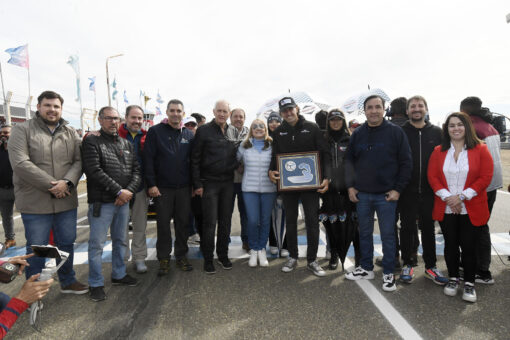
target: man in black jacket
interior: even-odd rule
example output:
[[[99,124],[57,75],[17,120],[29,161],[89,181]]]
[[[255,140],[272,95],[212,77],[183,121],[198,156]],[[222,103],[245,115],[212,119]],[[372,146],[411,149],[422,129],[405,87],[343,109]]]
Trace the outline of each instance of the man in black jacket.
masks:
[[[188,250],[187,242],[190,219],[191,192],[190,165],[191,143],[193,139],[193,133],[185,127],[180,126],[185,113],[183,104],[180,100],[174,99],[168,102],[166,113],[169,121],[160,123],[150,128],[147,134],[144,151],[145,174],[149,196],[156,199],[157,225],[157,257],[160,262],[159,276],[168,274],[170,255],[172,248],[172,240],[169,220],[174,219],[175,233],[175,254],[177,266],[184,271],[191,271],[192,267],[185,257]]]
[[[418,236],[417,219],[421,227],[423,258],[425,264],[425,277],[432,279],[436,284],[443,285],[449,281],[436,267],[436,254],[434,224],[432,213],[434,201],[434,193],[428,182],[427,176],[428,162],[435,146],[441,143],[442,129],[425,121],[428,110],[427,101],[421,96],[413,96],[407,102],[407,112],[409,119],[402,127],[407,136],[410,146],[413,164],[410,182],[401,194],[398,204],[401,219],[400,242],[403,264],[400,278],[402,282],[410,283],[414,277],[413,260],[413,255],[416,251]]]
[[[356,204],[359,223],[361,258],[361,264],[353,271],[346,274],[348,280],[374,279],[373,264],[373,245],[374,211],[377,213],[383,248],[383,291],[396,291],[395,279],[393,273],[395,265],[395,237],[394,228],[396,208],[399,197],[410,179],[412,166],[411,154],[407,138],[401,128],[388,121],[384,120],[384,99],[377,95],[371,95],[364,101],[364,109],[367,120],[362,126],[355,130],[351,138],[345,159],[346,163],[346,186],[348,187],[349,199]]]
[[[227,139],[226,134],[228,127],[227,121],[231,113],[229,103],[221,99],[215,105],[213,112],[215,116],[214,120],[198,128],[195,137],[192,152],[191,163],[194,194],[202,197],[203,227],[201,238],[201,248],[204,259],[204,269],[207,274],[215,274],[215,268],[213,263],[214,239],[217,220],[218,226],[216,248],[219,263],[227,270],[232,269],[232,264],[228,257],[228,247],[231,225],[234,170],[239,166],[236,157],[236,145]]]
[[[90,224],[90,233],[88,254],[90,298],[94,301],[100,301],[106,299],[106,295],[104,291],[104,279],[102,273],[102,258],[103,248],[107,238],[107,232],[109,227],[112,241],[112,284],[133,286],[137,285],[137,280],[126,274],[126,266],[124,262],[124,256],[127,246],[125,237],[129,214],[129,203],[141,182],[141,173],[132,144],[125,139],[118,137],[118,131],[120,120],[118,112],[113,107],[103,107],[99,112],[99,122],[101,126],[99,136],[90,135],[85,138],[82,144],[83,169],[87,177],[87,188],[89,208],[88,217]]]
[[[324,276],[325,272],[316,261],[319,239],[319,223],[318,219],[319,201],[319,193],[327,192],[330,179],[329,175],[331,159],[329,148],[317,124],[306,121],[304,117],[299,114],[299,108],[291,97],[284,97],[279,102],[280,113],[284,121],[273,133],[272,159],[269,172],[270,179],[276,183],[280,175],[277,169],[276,155],[283,153],[303,152],[312,151],[320,151],[321,168],[324,172],[323,179],[321,186],[317,191],[305,191],[283,192],[282,196],[286,215],[286,234],[289,253],[289,258],[282,268],[282,272],[291,272],[296,268],[298,256],[297,231],[298,204],[301,200],[304,209],[307,234],[307,255],[308,269],[318,276]]]

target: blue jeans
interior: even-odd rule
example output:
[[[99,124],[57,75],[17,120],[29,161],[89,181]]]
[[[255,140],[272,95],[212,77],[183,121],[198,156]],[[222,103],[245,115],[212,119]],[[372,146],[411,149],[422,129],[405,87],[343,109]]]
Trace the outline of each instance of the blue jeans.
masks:
[[[107,238],[107,234],[109,227],[112,241],[112,279],[122,279],[126,274],[126,266],[124,262],[124,257],[127,247],[126,238],[125,238],[129,215],[129,203],[122,206],[115,206],[114,203],[102,203],[99,217],[93,217],[93,204],[89,204],[88,218],[90,223],[90,234],[88,248],[89,275],[88,282],[90,287],[97,287],[104,286],[104,279],[102,273],[102,260],[103,248]]]
[[[248,242],[250,249],[257,250],[265,250],[268,239],[271,222],[271,215],[276,197],[276,193],[243,192],[242,193],[246,209],[247,221],[247,230]]]
[[[70,210],[53,214],[21,214],[25,230],[26,244],[26,253],[31,255],[32,251],[31,245],[48,245],[50,230],[53,230],[54,240],[56,246],[61,250],[69,253],[69,257],[62,267],[58,271],[59,282],[63,288],[75,282],[75,273],[73,269],[74,253],[74,244],[76,237],[77,209]],[[33,257],[27,260],[30,266],[25,267],[26,279],[41,272],[45,264],[45,258],[39,257]]]
[[[361,265],[363,269],[371,271],[374,268],[373,261],[374,248],[373,243],[374,219],[374,210],[377,214],[383,249],[383,273],[388,274],[393,273],[395,265],[395,250],[396,244],[394,228],[397,201],[385,201],[385,193],[377,194],[359,192],[358,195],[359,202],[356,204],[359,224],[361,260]]]

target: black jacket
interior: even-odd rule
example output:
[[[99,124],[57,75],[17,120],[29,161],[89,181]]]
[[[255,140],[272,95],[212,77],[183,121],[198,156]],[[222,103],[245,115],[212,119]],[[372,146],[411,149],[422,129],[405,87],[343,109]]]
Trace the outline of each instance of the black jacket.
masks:
[[[376,127],[369,127],[367,121],[355,130],[352,134],[345,159],[346,163],[346,184],[348,188],[353,187],[362,192],[378,194],[384,193],[391,190],[395,190],[401,193],[407,185],[411,176],[412,164],[411,153],[408,141],[406,136],[402,129],[389,121],[383,120],[382,124]]]
[[[420,193],[430,195],[434,195],[433,191],[428,182],[427,176],[428,164],[429,158],[433,151],[435,146],[440,145],[442,140],[442,129],[433,125],[429,122],[421,129],[416,128],[408,121],[402,128],[406,134],[411,150],[413,165],[411,179],[409,183],[402,194],[414,193],[412,194]]]
[[[344,159],[350,139],[350,135],[346,133],[336,135],[332,133],[327,140],[329,145],[332,158],[331,167],[331,182],[329,186],[329,190],[337,192],[342,192],[348,190],[345,181],[345,168]]]
[[[229,126],[225,124],[225,135],[219,126],[214,120],[198,128],[195,135],[192,149],[191,162],[193,189],[197,189],[202,188],[205,181],[221,182],[222,181],[233,181],[234,175],[234,171],[238,166],[236,155],[237,151],[235,144],[226,138],[226,132]]]
[[[144,146],[144,152],[145,178],[148,187],[156,186],[164,188],[180,188],[190,186],[191,182],[190,158],[193,138],[193,133],[184,127],[180,129],[175,129],[166,123],[159,123],[149,129],[147,135]]]
[[[82,147],[82,160],[83,170],[87,177],[87,185],[88,203],[100,202],[105,203],[110,203],[114,202],[120,190],[125,188],[135,194],[141,181],[141,174],[137,159],[132,144],[128,141],[118,136],[109,135],[100,130],[100,136],[89,135],[83,140]]]
[[[323,133],[315,123],[307,121],[303,116],[299,115],[297,125],[292,126],[285,121],[273,132],[272,158],[270,166],[270,170],[277,170],[277,164],[276,157],[278,154],[287,153],[314,151],[319,151],[319,155],[321,163],[322,179],[331,178],[330,172],[331,170],[331,154]]]

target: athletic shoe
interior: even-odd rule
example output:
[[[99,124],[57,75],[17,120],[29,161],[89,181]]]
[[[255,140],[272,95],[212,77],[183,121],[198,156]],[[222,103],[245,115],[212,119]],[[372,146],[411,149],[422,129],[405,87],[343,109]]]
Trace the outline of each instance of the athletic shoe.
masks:
[[[252,249],[251,251],[250,249],[250,257],[248,263],[249,267],[253,267],[251,268],[257,267],[257,251]]]
[[[112,285],[118,285],[133,286],[131,287],[137,286],[138,282],[138,280],[134,278],[127,274],[121,279],[116,279],[112,278]]]
[[[96,302],[101,301],[106,299],[106,295],[104,291],[104,287],[100,286],[101,287],[90,287],[89,290],[89,295],[91,300]]]
[[[277,255],[279,251],[278,247],[270,246],[270,253],[273,255]]]
[[[345,278],[351,280],[371,279],[374,279],[374,272],[372,271],[368,271],[359,266],[360,267],[356,267],[354,271],[349,272],[345,274]]]
[[[158,276],[163,276],[168,274],[170,269],[169,260],[170,259],[164,259],[159,261],[160,263],[160,267],[158,271]]]
[[[383,274],[383,282],[382,289],[388,292],[397,290],[396,289],[396,284],[395,277],[393,273],[389,273],[391,274]]]
[[[188,238],[188,243],[195,244],[200,244],[200,237],[198,233],[196,233],[192,235]]]
[[[489,284],[494,284],[494,280],[492,276],[490,271],[481,271],[475,275],[475,281],[476,283]]]
[[[336,270],[338,266],[339,262],[339,257],[337,253],[335,252],[336,253],[332,253],[331,258],[329,262],[329,269],[332,270]]]
[[[439,285],[445,285],[450,281],[436,268],[438,267],[434,267],[425,270],[425,277],[431,279],[435,283]]]
[[[450,278],[449,281],[444,288],[444,294],[448,296],[454,296],[458,293],[457,292],[459,286],[459,282],[457,278]]]
[[[405,283],[411,283],[413,279],[414,275],[414,270],[412,266],[408,265],[407,265],[403,267],[400,276],[400,281],[401,281]]]
[[[288,257],[289,255],[289,251],[286,249],[281,249],[280,253],[280,257]]]
[[[140,274],[148,272],[146,271],[148,270],[144,260],[136,260],[135,263],[136,272]]]
[[[216,272],[213,262],[214,261],[205,261],[204,264],[204,270],[206,274],[215,274]]]
[[[308,263],[307,268],[315,275],[320,277],[325,276],[326,273],[325,272],[317,262],[318,261],[315,261]]]
[[[186,257],[182,257],[182,258],[176,260],[176,263],[177,267],[183,271],[191,271],[193,268],[191,264],[188,261]]]
[[[231,270],[233,266],[231,261],[227,258],[222,258],[224,259],[218,259],[218,261],[221,265],[224,270]]]
[[[290,257],[289,256],[287,261],[281,269],[283,273],[284,272],[287,273],[293,271],[297,266],[297,259]]]
[[[464,290],[462,298],[464,301],[471,302],[476,302],[477,298],[476,292],[473,284],[468,282],[467,281],[464,285]]]
[[[262,249],[262,250],[257,251],[259,265],[262,267],[268,267],[269,264],[267,258],[266,249]]]
[[[75,281],[75,282],[65,287],[61,287],[61,293],[68,294],[74,294],[79,295],[87,293],[89,291],[89,287],[77,281]]]

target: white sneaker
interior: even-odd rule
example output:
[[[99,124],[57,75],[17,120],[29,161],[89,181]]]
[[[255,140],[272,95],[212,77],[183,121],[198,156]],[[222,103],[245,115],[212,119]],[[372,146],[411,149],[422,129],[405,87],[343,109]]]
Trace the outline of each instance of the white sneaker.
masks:
[[[364,269],[360,266],[357,266],[354,271],[349,272],[345,274],[345,278],[351,280],[371,279],[374,279],[374,272],[372,271],[368,271]]]
[[[467,281],[464,285],[464,290],[462,298],[464,301],[473,302],[473,303],[477,301],[477,297],[475,289],[473,284],[468,282]]]
[[[325,272],[317,262],[318,261],[313,261],[308,264],[307,267],[314,275],[321,277],[325,276],[326,274]]]
[[[280,253],[280,257],[288,257],[289,255],[289,251],[286,249],[281,249]]]
[[[278,249],[279,251],[278,247],[270,246],[270,253],[273,255],[277,255],[278,253]]]
[[[457,294],[458,286],[459,288],[459,283],[457,278],[450,278],[449,281],[443,290],[444,294],[448,296],[454,296]]]
[[[266,249],[262,249],[262,250],[257,251],[258,257],[258,261],[260,266],[263,267],[268,267],[268,262],[266,254]]]
[[[257,267],[257,251],[255,250],[250,250],[250,257],[248,263],[249,266],[253,268],[253,267]]]
[[[383,282],[382,289],[389,292],[391,291],[395,291],[396,289],[396,283],[395,278],[393,273],[389,273],[391,274],[383,274]]]
[[[291,257],[289,257],[287,261],[281,269],[283,273],[284,272],[287,273],[293,271],[297,266],[297,259],[295,259]]]

